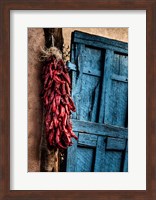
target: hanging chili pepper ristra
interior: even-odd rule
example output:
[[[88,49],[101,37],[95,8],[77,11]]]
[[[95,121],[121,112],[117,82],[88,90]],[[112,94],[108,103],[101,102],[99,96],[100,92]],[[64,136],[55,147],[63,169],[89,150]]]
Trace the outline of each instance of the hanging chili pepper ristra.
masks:
[[[72,123],[70,119],[71,111],[75,112],[76,110],[74,103],[71,97],[71,80],[69,74],[68,69],[61,57],[59,51],[56,47],[52,47],[44,51],[43,49],[44,57],[44,65],[42,75],[43,83],[43,87],[42,96],[44,108],[44,120],[45,130],[47,141],[49,146],[51,146],[64,149],[72,145],[72,138],[78,139],[72,130]]]

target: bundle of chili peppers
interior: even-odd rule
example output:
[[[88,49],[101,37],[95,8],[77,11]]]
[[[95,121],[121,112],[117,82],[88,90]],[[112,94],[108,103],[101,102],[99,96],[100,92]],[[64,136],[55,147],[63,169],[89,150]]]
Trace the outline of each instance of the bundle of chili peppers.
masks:
[[[50,56],[44,63],[43,71],[42,75],[43,81],[43,90],[42,95],[45,113],[44,116],[45,129],[48,145],[51,146],[61,148],[67,148],[67,147],[72,145],[72,138],[73,136],[75,139],[79,139],[77,137],[72,130],[72,123],[70,119],[71,111],[76,111],[76,109],[73,101],[71,97],[71,82],[67,67],[64,63],[62,59],[57,60],[54,56]]]

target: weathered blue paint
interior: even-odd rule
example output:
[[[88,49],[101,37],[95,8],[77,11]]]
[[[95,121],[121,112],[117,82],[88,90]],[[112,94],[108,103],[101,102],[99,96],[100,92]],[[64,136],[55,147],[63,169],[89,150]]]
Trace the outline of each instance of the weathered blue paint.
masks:
[[[105,170],[105,162],[106,146],[106,137],[98,136],[97,143],[96,151],[95,160],[94,168],[94,172],[100,172]]]
[[[77,159],[77,140],[73,140],[73,144],[72,147],[69,147],[68,150],[67,167],[67,171],[74,172],[76,171]],[[74,133],[78,136],[78,132],[73,131],[75,132]]]
[[[125,43],[113,40],[76,31],[72,34],[71,57],[71,64],[69,61],[67,66],[71,69],[72,75],[72,95],[77,109],[76,113],[72,114],[73,129],[78,137],[78,141],[74,141],[73,146],[68,148],[67,155],[67,171],[72,172],[124,172],[128,171],[128,128],[127,130],[128,122],[128,45]]]
[[[124,162],[123,171],[126,172],[128,171],[128,142],[127,140],[126,148],[125,152],[123,153],[125,153],[124,158]]]
[[[93,170],[94,154],[95,150],[92,148],[82,146],[78,146],[77,151],[77,162],[78,160],[76,167],[76,172],[92,172]]]
[[[97,143],[97,136],[95,135],[87,134],[83,133],[79,133],[79,138],[78,143],[79,145],[83,145],[87,146],[96,147]]]
[[[109,51],[106,51],[105,74],[106,80],[105,84],[107,87],[105,94],[105,113],[104,122],[110,124],[119,126],[124,127],[126,127],[127,123],[127,117],[126,119],[127,114],[128,102],[128,67],[127,69],[128,63],[128,57],[108,50]]]
[[[109,124],[96,123],[94,122],[82,121],[73,119],[72,121],[73,123],[73,130],[78,132],[81,133],[86,133],[96,135],[106,136],[118,138],[124,138],[124,139],[128,138],[127,129],[127,128],[120,127],[116,126],[113,126]]]
[[[72,41],[72,43],[78,43],[85,44],[85,45],[97,48],[104,49],[108,49],[119,52],[119,53],[123,53],[128,54],[128,47],[127,43],[122,42],[114,40],[112,40],[99,36],[97,36],[93,35],[78,31],[74,31],[76,32],[73,32]]]
[[[126,139],[122,139],[118,138],[107,137],[107,142],[106,149],[109,150],[125,150],[126,144]]]

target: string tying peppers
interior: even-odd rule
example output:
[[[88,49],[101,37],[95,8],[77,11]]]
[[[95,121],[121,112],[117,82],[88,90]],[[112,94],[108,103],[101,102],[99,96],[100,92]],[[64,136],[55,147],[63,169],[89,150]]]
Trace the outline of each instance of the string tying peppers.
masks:
[[[64,63],[62,59],[56,59],[55,56],[49,56],[44,63],[43,71],[42,75],[43,81],[43,88],[42,97],[45,110],[44,119],[45,129],[47,141],[49,146],[51,146],[65,149],[66,148],[72,145],[72,137],[76,139],[78,139],[77,137],[72,130],[72,123],[70,119],[71,111],[75,112],[76,110],[74,103],[70,95],[71,93],[71,82],[67,67]]]

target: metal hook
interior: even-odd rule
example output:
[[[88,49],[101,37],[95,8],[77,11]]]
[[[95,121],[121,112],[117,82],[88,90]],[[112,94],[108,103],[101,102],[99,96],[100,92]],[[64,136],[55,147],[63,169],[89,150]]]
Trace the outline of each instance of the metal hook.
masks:
[[[52,47],[54,47],[54,36],[52,34]]]

